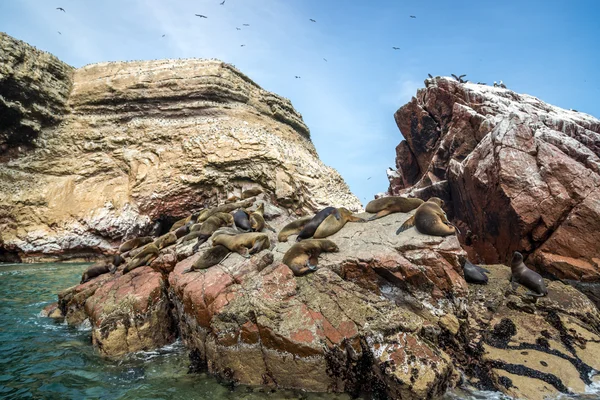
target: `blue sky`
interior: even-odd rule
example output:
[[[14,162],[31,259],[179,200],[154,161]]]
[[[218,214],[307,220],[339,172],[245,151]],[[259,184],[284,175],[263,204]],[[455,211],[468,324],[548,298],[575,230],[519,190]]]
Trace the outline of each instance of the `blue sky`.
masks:
[[[549,0],[458,1],[278,0],[227,0],[223,6],[216,0],[0,0],[0,30],[49,52],[75,67],[102,61],[173,58],[217,58],[235,65],[264,88],[290,99],[311,130],[312,139],[322,160],[339,171],[363,204],[387,189],[386,168],[394,165],[395,146],[403,139],[393,120],[393,113],[416,93],[429,73],[434,75],[467,74],[467,79],[491,83],[502,79],[512,91],[533,95],[549,103],[586,112],[600,118],[600,51],[600,0],[563,1]],[[207,15],[207,19],[197,18],[194,14]]]

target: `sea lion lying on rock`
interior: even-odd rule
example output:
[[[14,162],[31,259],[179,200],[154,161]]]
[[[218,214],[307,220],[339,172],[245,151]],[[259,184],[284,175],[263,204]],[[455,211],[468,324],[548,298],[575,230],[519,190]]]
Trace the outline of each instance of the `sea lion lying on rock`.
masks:
[[[456,229],[448,220],[446,214],[442,208],[444,201],[436,197],[432,197],[426,202],[420,205],[414,215],[412,216],[397,230],[396,235],[414,226],[420,233],[435,236],[446,236],[455,234]]]
[[[228,248],[222,245],[217,245],[210,248],[205,251],[201,255],[188,270],[181,272],[185,273],[209,268],[219,263],[225,259],[231,252]]]
[[[123,275],[141,266],[147,265],[151,260],[157,257],[159,253],[159,249],[154,243],[150,243],[143,247],[141,252],[131,259],[123,270]]]
[[[517,289],[515,284],[520,284],[529,289],[530,291],[525,294],[537,297],[547,296],[548,292],[543,279],[540,274],[528,268],[523,262],[523,257],[521,253],[515,251],[511,261],[511,276],[510,280],[513,290]]]
[[[318,261],[318,256],[323,252],[338,252],[339,250],[338,246],[333,241],[326,239],[308,239],[297,243],[288,249],[283,258],[282,262],[292,270],[295,276],[301,276],[316,270]]]
[[[264,207],[265,207],[264,203],[261,203],[258,208],[254,211],[250,213],[249,217],[249,221],[251,226],[251,229],[255,232],[262,232],[264,228],[268,228],[269,230],[276,231],[272,227],[265,222],[264,217]]]
[[[320,225],[329,215],[333,214],[336,219],[340,220],[341,216],[337,208],[333,207],[327,207],[320,211],[307,223],[304,226],[297,236],[296,241],[300,241],[312,237],[317,229]]]
[[[191,232],[185,237],[183,241],[189,240],[190,237],[196,236],[198,240],[193,249],[195,253],[201,245],[208,240],[220,227],[229,226],[235,227],[234,217],[228,213],[218,212],[208,218],[201,224],[195,224],[190,229]]]
[[[176,243],[178,238],[175,232],[170,232],[158,238],[153,242],[155,245],[159,250],[169,246]]]
[[[406,213],[417,208],[425,202],[422,199],[401,197],[397,196],[391,196],[387,197],[384,197],[370,201],[366,207],[366,212],[371,213],[376,213],[376,215],[369,218],[368,221],[371,221],[383,217],[392,213],[401,212]]]
[[[250,224],[249,215],[245,210],[241,209],[236,211],[233,214],[234,221],[237,228],[245,232],[249,232],[253,229],[252,228]]]
[[[217,213],[229,213],[237,209],[250,207],[254,202],[254,198],[248,199],[241,202],[225,204],[220,206],[203,211],[198,217],[196,222],[200,223],[205,221],[211,216]]]
[[[368,222],[361,218],[354,216],[351,211],[347,209],[342,207],[337,209],[337,214],[341,217],[337,218],[333,213],[323,220],[315,232],[313,236],[314,239],[319,239],[323,238],[328,237],[336,233],[344,227],[347,222],[363,222],[361,223]]]
[[[80,284],[83,284],[101,275],[108,273],[114,273],[116,269],[115,265],[108,261],[101,261],[94,264],[87,268],[82,275],[81,279]]]
[[[155,239],[154,238],[147,236],[145,237],[139,237],[132,239],[129,240],[123,243],[119,248],[119,253],[124,253],[140,247],[149,243],[153,241]]]
[[[213,237],[212,244],[213,246],[220,245],[224,246],[233,252],[236,252],[244,257],[248,258],[253,254],[260,252],[261,250],[270,248],[270,241],[267,234],[255,232],[257,233],[244,233],[235,235],[223,234],[218,234]]]
[[[306,224],[312,220],[313,216],[307,216],[309,217],[304,217],[291,222],[282,228],[282,229],[278,235],[278,242],[286,242],[289,236],[292,235],[297,234],[302,231]]]

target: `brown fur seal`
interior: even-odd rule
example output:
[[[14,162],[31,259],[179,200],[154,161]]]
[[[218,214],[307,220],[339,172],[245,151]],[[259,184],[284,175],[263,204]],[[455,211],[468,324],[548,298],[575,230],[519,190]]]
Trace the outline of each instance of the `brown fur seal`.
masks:
[[[316,270],[319,255],[323,252],[338,252],[339,248],[333,241],[325,239],[308,239],[295,244],[287,250],[283,258],[282,262],[288,266],[293,272],[295,276],[300,276]]]
[[[244,233],[236,235],[220,234],[213,236],[212,246],[221,245],[227,247],[230,251],[235,252],[247,258],[251,255],[260,252],[261,250],[270,248],[270,241],[267,234],[256,232],[258,233]]]
[[[190,230],[190,226],[192,225],[187,224],[183,226],[182,226],[174,231],[173,231],[178,239],[188,234]]]
[[[188,270],[184,271],[183,273],[191,272],[197,270],[206,269],[215,265],[219,263],[225,259],[231,252],[227,247],[221,245],[217,245],[210,248],[205,251],[201,255]]]
[[[252,230],[252,227],[251,227],[248,213],[245,210],[241,209],[234,212],[233,216],[235,224],[236,227],[241,230],[245,232],[248,232]]]
[[[367,219],[370,221],[383,217],[392,213],[401,212],[406,213],[419,207],[424,201],[417,198],[410,198],[395,196],[385,197],[373,200],[368,203],[366,207],[366,212],[377,214]]]
[[[516,289],[515,284],[520,284],[532,291],[525,293],[528,295],[539,297],[547,296],[548,292],[543,279],[540,274],[528,268],[523,262],[523,257],[521,253],[515,251],[511,261],[511,276],[510,280],[512,284],[513,290]]]
[[[80,284],[83,284],[89,281],[98,276],[108,273],[113,273],[117,269],[111,262],[107,261],[102,261],[94,264],[87,268],[83,274],[81,279]]]
[[[286,242],[290,235],[298,234],[313,217],[309,215],[308,217],[304,217],[296,220],[284,226],[278,235],[278,242]]]
[[[130,261],[128,263],[124,269],[122,274],[125,274],[141,266],[146,265],[154,258],[158,257],[159,250],[157,246],[152,243],[145,245],[142,251],[138,254]]]
[[[261,232],[265,227],[272,231],[276,231],[272,227],[265,222],[264,217],[264,210],[265,204],[261,203],[258,208],[249,215],[249,219],[252,230],[256,232]]]
[[[489,271],[477,265],[471,263],[469,260],[462,256],[460,256],[460,261],[463,267],[464,275],[466,283],[481,284],[488,284],[488,276],[485,274],[490,272]]]
[[[192,226],[190,234],[185,237],[188,238],[197,231],[198,233],[198,242],[194,246],[193,251],[196,252],[201,245],[207,240],[211,237],[211,235],[220,228],[227,225],[235,227],[234,220],[232,214],[219,212],[213,215],[203,222],[199,228],[195,229],[193,228],[199,225],[197,224]]]
[[[341,216],[337,208],[333,207],[327,207],[317,213],[303,228],[297,236],[296,241],[300,241],[312,237],[319,226],[329,215],[333,214],[336,219],[340,220]]]
[[[242,199],[247,199],[258,195],[264,192],[263,191],[261,188],[253,188],[243,191],[242,194],[241,193]]]
[[[158,238],[153,242],[154,244],[159,250],[169,246],[176,243],[178,238],[175,233],[176,232],[170,232]]]
[[[342,207],[337,209],[339,214],[342,218],[337,219],[334,214],[330,215],[322,222],[314,233],[313,238],[318,239],[324,238],[332,235],[336,233],[344,227],[347,222],[367,222],[363,219],[352,215],[352,212],[345,208]]]
[[[432,197],[426,202],[420,205],[414,215],[409,218],[397,231],[396,235],[413,226],[415,226],[420,233],[428,235],[439,236],[446,236],[455,234],[456,228],[450,224],[445,213],[442,208],[444,201],[436,197]]]
[[[252,206],[254,199],[250,199],[235,203],[226,204],[213,208],[206,210],[199,215],[196,222],[203,222],[211,216],[217,213],[228,213],[235,210],[240,208],[244,208]]]
[[[191,223],[189,222],[194,223],[198,217],[204,210],[200,210],[199,212],[193,213],[187,217],[179,220],[175,222],[172,226],[169,231],[174,231],[186,225],[188,225]]]
[[[129,240],[123,243],[119,248],[119,253],[124,253],[128,251],[132,250],[147,244],[155,240],[151,237],[147,236],[145,237],[140,237]]]

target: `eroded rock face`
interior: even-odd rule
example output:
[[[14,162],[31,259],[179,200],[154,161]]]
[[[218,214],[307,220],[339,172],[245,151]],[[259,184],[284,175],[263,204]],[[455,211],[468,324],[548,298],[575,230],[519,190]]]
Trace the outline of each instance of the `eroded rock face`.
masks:
[[[324,165],[318,158],[307,128],[288,100],[264,90],[232,66],[218,61],[204,60],[164,60],[95,64],[75,70],[72,77],[72,89],[66,105],[68,111],[58,126],[49,126],[40,132],[33,148],[8,161],[0,161],[0,248],[18,254],[25,262],[41,255],[63,257],[94,253],[110,253],[121,238],[150,232],[156,222],[171,222],[205,206],[233,196],[241,197],[243,191],[250,188],[261,188],[270,201],[290,212],[305,213],[330,204],[359,210],[360,203],[335,170]],[[18,50],[50,69],[55,59],[45,62],[34,49],[21,42],[1,36],[18,44]],[[27,85],[28,76],[16,74],[10,78],[18,85]],[[29,97],[42,100],[47,86],[42,86]],[[2,48],[13,58],[12,47]],[[0,86],[0,96],[6,96],[5,86]],[[70,88],[70,77],[65,85]]]
[[[435,195],[444,199],[449,206],[448,214],[462,229],[461,241],[472,257],[478,256],[485,263],[506,262],[516,250],[528,255],[527,261],[538,269],[561,278],[588,281],[600,281],[600,157],[600,121],[586,114],[562,109],[547,104],[534,97],[515,93],[510,90],[468,83],[463,85],[449,78],[437,78],[425,80],[426,88],[419,90],[416,97],[396,112],[395,119],[405,139],[397,148],[397,171],[390,174],[390,194],[410,194],[423,198]]]

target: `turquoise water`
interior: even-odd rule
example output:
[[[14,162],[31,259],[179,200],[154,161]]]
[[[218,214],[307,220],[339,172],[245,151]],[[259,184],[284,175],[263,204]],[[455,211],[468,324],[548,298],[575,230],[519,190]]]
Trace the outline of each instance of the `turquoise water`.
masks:
[[[39,315],[41,308],[57,300],[56,293],[79,282],[82,273],[89,264],[0,264],[0,398],[7,399],[213,399],[240,399],[253,400],[276,399],[319,399],[334,400],[349,399],[347,395],[309,394],[290,391],[271,391],[240,386],[233,388],[221,385],[208,374],[187,374],[189,362],[187,352],[179,342],[151,352],[140,352],[118,361],[104,359],[96,353],[91,345],[91,334],[89,328],[74,328]],[[457,390],[447,394],[446,399],[507,399],[499,393]],[[586,398],[599,398],[594,395]]]

